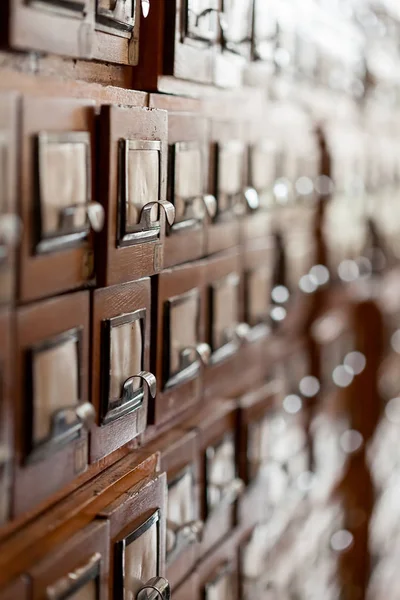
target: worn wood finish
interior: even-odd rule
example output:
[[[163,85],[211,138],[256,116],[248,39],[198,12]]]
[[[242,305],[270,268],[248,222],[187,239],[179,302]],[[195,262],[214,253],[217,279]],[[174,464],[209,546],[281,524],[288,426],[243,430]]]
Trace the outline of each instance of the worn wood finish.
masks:
[[[28,573],[31,580],[32,592],[32,600],[40,600],[48,596],[48,590],[60,586],[60,580],[67,580],[70,588],[74,589],[75,584],[80,586],[74,593],[79,594],[78,590],[84,588],[86,581],[90,582],[94,581],[94,587],[98,589],[96,600],[108,600],[109,542],[109,522],[94,522],[72,537],[64,539],[61,543],[57,540],[46,558],[33,566]],[[79,571],[89,566],[92,562],[96,568],[94,574],[79,576]],[[88,598],[92,597],[88,593]]]
[[[237,421],[236,402],[227,400],[221,400],[205,407],[192,418],[184,422],[182,426],[184,430],[195,430],[197,433],[198,447],[200,455],[200,465],[201,512],[204,528],[200,548],[200,556],[203,556],[219,543],[236,525],[236,501],[224,502],[217,506],[208,515],[207,508],[207,481],[206,476],[207,448],[216,446],[222,442],[224,437],[231,434],[235,442],[235,430]]]
[[[96,409],[97,415],[97,422],[91,430],[90,451],[90,461],[95,462],[106,456],[144,432],[147,422],[147,411],[149,392],[148,388],[144,386],[144,397],[140,407],[110,423],[105,424],[100,421],[100,410],[106,377],[104,357],[105,347],[104,328],[109,319],[139,311],[144,311],[142,370],[149,371],[150,367],[151,311],[150,288],[150,279],[146,278],[139,281],[96,290],[93,294],[92,327],[92,380],[91,384],[92,402]],[[130,373],[131,377],[137,373]]]
[[[153,349],[158,348],[157,352],[152,355],[152,367],[155,371],[157,379],[157,393],[152,421],[157,424],[161,424],[183,412],[187,408],[194,405],[201,399],[203,378],[201,362],[197,360],[198,368],[194,374],[169,387],[165,387],[165,365],[168,358],[169,351],[166,345],[168,325],[166,315],[169,300],[184,294],[192,290],[198,290],[200,302],[198,320],[198,343],[204,342],[206,338],[205,329],[205,311],[206,297],[203,283],[205,262],[200,261],[187,265],[180,266],[165,270],[157,278],[153,289],[158,299],[157,314],[153,330],[154,340]]]
[[[0,596],[1,600],[14,600],[18,597],[18,600],[28,600],[30,597],[29,582],[27,578],[22,576],[16,580],[12,583],[8,585],[4,588],[0,590]]]
[[[197,567],[196,572],[199,582],[200,591],[201,597],[206,597],[205,592],[206,586],[216,579],[219,575],[226,571],[232,574],[234,582],[234,593],[233,600],[240,598],[239,591],[239,544],[242,534],[239,530],[234,532],[215,549],[204,558]]]
[[[28,372],[27,352],[38,343],[51,339],[60,334],[77,328],[81,333],[80,354],[81,384],[80,402],[88,402],[89,356],[89,292],[79,292],[73,294],[37,303],[18,310],[17,315],[16,354],[16,399],[15,408],[16,430],[16,461],[13,506],[13,515],[18,516],[32,508],[36,504],[57,491],[86,469],[88,457],[87,436],[83,427],[79,437],[57,452],[50,453],[46,458],[37,462],[27,463],[26,446],[28,440],[32,417],[29,417]]]
[[[101,140],[99,161],[100,169],[99,188],[106,214],[106,221],[103,231],[97,236],[96,253],[99,269],[99,280],[104,286],[133,280],[159,272],[163,264],[163,243],[166,224],[164,212],[160,210],[160,233],[154,241],[139,240],[131,245],[119,246],[117,240],[118,223],[120,218],[119,209],[119,197],[121,190],[119,181],[121,165],[119,154],[119,139],[157,141],[161,142],[160,163],[160,185],[159,192],[160,200],[166,200],[167,156],[167,115],[165,111],[160,111],[110,106],[103,106],[100,116],[101,128]]]

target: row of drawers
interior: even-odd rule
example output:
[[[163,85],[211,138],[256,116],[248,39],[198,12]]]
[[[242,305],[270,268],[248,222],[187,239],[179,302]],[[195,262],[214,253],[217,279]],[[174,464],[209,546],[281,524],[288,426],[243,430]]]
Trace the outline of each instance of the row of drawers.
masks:
[[[276,148],[263,137],[253,144],[245,134],[244,124],[233,120],[210,121],[200,114],[181,111],[168,113],[163,110],[103,105],[98,116],[92,102],[84,100],[26,97],[21,104],[18,98],[5,94],[0,97],[2,139],[1,188],[1,293],[5,303],[13,298],[13,273],[17,271],[17,298],[21,303],[90,285],[111,285],[150,276],[167,267],[186,262],[259,238],[266,238],[275,222],[289,254],[309,253],[312,243],[315,194],[312,182],[318,174],[318,156],[312,154],[305,163],[301,147],[292,150],[278,168]],[[311,185],[301,188],[296,183],[306,181]],[[18,205],[19,219],[12,216]],[[20,238],[18,261],[15,253]]]
[[[197,415],[146,446],[145,450],[122,460],[98,479],[58,505],[25,532],[25,538],[17,535],[8,543],[9,553],[3,556],[4,575],[18,574],[12,556],[24,547],[22,567],[28,574],[34,598],[50,597],[59,598],[57,594],[86,594],[82,598],[120,598],[123,588],[128,597],[137,598],[138,588],[153,577],[166,576],[175,598],[204,597],[212,599],[219,589],[218,599],[248,598],[275,575],[265,570],[270,561],[270,553],[279,537],[274,535],[280,528],[283,532],[299,514],[304,514],[304,504],[309,489],[306,481],[310,474],[312,447],[309,443],[306,404],[291,408],[280,381],[272,379],[236,401],[224,400],[203,408]],[[328,461],[321,460],[314,469],[315,480],[320,479],[319,492],[311,502],[315,504],[317,516],[324,507],[342,466],[343,460],[333,464],[328,451]],[[327,532],[320,526],[323,540],[316,531],[313,540],[325,554],[329,551],[330,537],[339,526],[334,509]],[[323,428],[317,423],[312,435],[319,431],[324,438],[335,426],[333,417],[331,426]],[[43,547],[30,535],[47,530],[47,539]],[[96,578],[101,595],[94,596]],[[239,562],[242,582],[238,586]],[[339,437],[335,451],[340,454]],[[77,536],[70,533],[80,526]],[[4,590],[2,600],[10,598]],[[305,351],[300,344],[296,352]],[[326,475],[332,471],[333,481]],[[164,590],[162,598],[170,598]]]

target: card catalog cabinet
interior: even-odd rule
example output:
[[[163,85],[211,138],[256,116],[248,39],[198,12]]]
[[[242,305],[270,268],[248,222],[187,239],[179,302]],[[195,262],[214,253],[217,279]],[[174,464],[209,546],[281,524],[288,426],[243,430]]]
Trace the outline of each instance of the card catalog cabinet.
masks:
[[[247,149],[243,136],[242,123],[230,121],[213,120],[211,125],[210,167],[209,180],[209,192],[216,197],[216,207],[215,214],[208,224],[207,233],[207,253],[211,254],[235,246],[239,243],[239,217],[244,211],[244,197],[246,178],[246,171]]]
[[[152,357],[153,370],[157,378],[157,393],[153,418],[157,425],[183,413],[188,407],[193,406],[201,399],[204,375],[204,366],[209,361],[210,350],[205,340],[205,313],[206,295],[204,287],[204,276],[205,264],[200,261],[192,264],[176,267],[163,271],[154,282],[153,295],[158,298],[157,315],[153,330],[155,347],[159,348],[157,355]]]
[[[13,340],[13,323],[11,315],[8,311],[3,310],[0,314],[0,338],[1,342],[0,347],[0,524],[6,522],[10,516],[12,478],[12,430],[13,424],[12,415],[13,393]]]
[[[117,600],[125,596],[140,600],[148,598],[144,591],[156,590],[160,598],[169,600],[169,583],[164,579],[165,569],[166,501],[166,478],[165,474],[149,476],[141,480],[132,488],[99,513],[98,518],[107,519],[110,525],[110,558],[109,597]]]
[[[164,242],[164,266],[168,267],[200,258],[204,255],[206,239],[206,224],[215,214],[215,198],[207,193],[209,164],[208,163],[208,121],[202,114],[202,103],[193,99],[185,99],[164,95],[150,95],[150,105],[162,109],[168,109],[168,199],[175,207],[175,222],[168,230]]]
[[[23,226],[20,265],[19,299],[24,302],[81,287],[92,282],[94,277],[94,267],[92,233],[103,227],[104,213],[102,206],[95,200],[93,159],[94,153],[94,109],[92,100],[85,100],[26,97],[23,102],[22,117],[22,166],[21,213]]]
[[[52,599],[57,600],[67,599],[86,600],[108,600],[110,597],[108,593],[109,561],[109,523],[99,521],[90,524],[70,538],[57,545],[53,542],[53,547],[46,557],[28,571],[30,582],[32,600]]]
[[[175,215],[174,206],[167,201],[167,115],[165,111],[115,106],[103,106],[100,115],[100,183],[99,190],[105,210],[105,226],[97,240],[96,250],[99,269],[99,280],[104,286],[133,280],[159,272],[163,267],[163,246],[166,228],[173,224]]]
[[[147,447],[147,451],[160,451],[160,470],[166,472],[168,491],[166,533],[166,560],[167,578],[174,593],[175,588],[185,581],[195,566],[199,552],[199,544],[202,538],[203,523],[201,519],[200,494],[200,456],[196,431],[184,431],[177,428],[171,430]]]
[[[18,515],[31,508],[59,490],[87,468],[88,456],[87,431],[95,418],[95,410],[88,397],[89,357],[89,292],[78,292],[38,303],[17,310],[16,360],[16,400],[15,409],[17,444],[17,465],[15,473],[13,512]]]
[[[237,446],[235,432],[237,415],[235,402],[229,401],[219,401],[205,407],[192,419],[185,422],[183,426],[183,430],[196,431],[200,456],[201,519],[204,523],[204,527],[200,547],[200,553],[202,557],[236,526],[236,502],[244,487],[243,481],[238,477],[237,456]]]
[[[17,94],[9,93],[0,93],[0,306],[12,304],[15,298],[16,270],[16,253],[21,235],[21,223],[17,213],[17,134],[19,98]]]
[[[150,371],[151,303],[150,278],[145,278],[134,282],[96,290],[93,295],[92,324],[92,401],[97,414],[97,422],[93,426],[91,432],[90,457],[92,461],[96,461],[142,434],[146,428],[149,399],[153,399],[156,391],[156,378]]]

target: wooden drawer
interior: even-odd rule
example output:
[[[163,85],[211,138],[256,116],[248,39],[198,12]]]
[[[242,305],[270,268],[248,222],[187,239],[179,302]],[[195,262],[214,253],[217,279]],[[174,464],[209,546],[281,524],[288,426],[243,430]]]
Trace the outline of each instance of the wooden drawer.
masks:
[[[209,192],[215,196],[217,203],[217,208],[214,216],[207,228],[207,253],[212,254],[239,244],[239,223],[238,216],[244,214],[244,195],[247,173],[247,148],[244,133],[243,123],[231,120],[224,121],[215,119],[211,121],[210,167],[209,176]]]
[[[21,233],[21,223],[16,213],[17,209],[17,155],[18,151],[17,140],[17,135],[19,99],[16,93],[0,93],[0,224],[0,306],[13,303],[15,296],[16,270],[16,250],[19,244]]]
[[[191,431],[196,430],[201,464],[200,474],[201,500],[201,517],[204,523],[203,533],[199,553],[203,556],[234,528],[236,521],[236,502],[238,497],[243,490],[243,482],[238,478],[236,432],[237,415],[235,402],[227,401],[216,401],[202,410],[193,418],[184,423],[182,429]]]
[[[158,348],[157,356],[152,357],[157,380],[157,393],[153,420],[157,424],[177,416],[190,406],[200,400],[202,391],[202,369],[209,356],[209,349],[205,342],[204,318],[205,306],[205,292],[203,284],[204,270],[204,263],[202,261],[166,270],[156,278],[154,292],[158,300],[157,319],[153,329],[155,343],[154,347]]]
[[[23,100],[21,213],[23,225],[21,254],[19,299],[24,302],[88,285],[94,278],[92,231],[103,227],[104,210],[95,200],[93,163],[94,149],[94,115],[93,102],[85,100],[28,97]]]
[[[168,199],[175,207],[175,223],[169,228],[164,244],[164,266],[169,267],[184,262],[188,262],[202,257],[205,252],[205,225],[215,209],[215,197],[206,194],[208,182],[208,121],[202,114],[202,102],[190,99],[155,94],[150,97],[150,105],[162,109],[168,110],[168,134],[169,156],[168,181]]]
[[[97,422],[91,430],[90,457],[91,462],[96,461],[132,440],[146,429],[149,397],[154,397],[156,390],[156,380],[153,374],[149,372],[150,361],[151,299],[150,278],[145,278],[135,282],[96,290],[93,295],[92,330],[92,401],[98,416]]]
[[[10,0],[10,19],[9,42],[12,47],[20,49],[33,50],[50,53],[52,52],[67,56],[91,58],[93,49],[93,41],[94,25],[93,21],[95,0]]]
[[[45,541],[51,548],[47,556],[31,569],[28,574],[30,578],[32,591],[31,600],[41,600],[48,598],[60,599],[67,598],[81,598],[87,600],[108,600],[109,552],[109,522],[94,522],[63,543],[51,547],[49,540]]]
[[[243,285],[242,270],[239,255],[235,250],[221,254],[217,257],[207,259],[205,270],[208,302],[207,307],[207,340],[211,349],[211,357],[205,371],[205,392],[207,396],[218,397],[234,393],[237,388],[241,388],[242,384],[239,372],[240,353],[245,344],[248,327],[243,321],[243,308],[242,295]]]
[[[94,418],[94,409],[88,398],[89,354],[89,292],[79,292],[20,308],[17,313],[16,358],[16,382],[17,455],[18,463],[15,474],[16,479],[14,493],[14,515],[19,515],[57,491],[86,469],[87,463],[87,431]]]
[[[4,588],[0,590],[0,600],[16,600],[18,597],[18,600],[26,600],[31,599],[30,590],[30,583],[27,577],[21,576],[13,582],[9,584]]]
[[[103,232],[99,235],[96,250],[99,269],[99,280],[102,285],[111,285],[133,280],[159,272],[163,265],[163,245],[166,227],[174,223],[174,206],[166,201],[167,165],[167,113],[164,111],[112,106],[105,106],[101,108],[100,121],[100,141],[101,145],[100,168],[100,193],[105,209],[106,222]]]
[[[211,553],[197,566],[196,571],[199,583],[200,591],[200,597],[206,600],[212,600],[216,598],[223,600],[236,600],[240,599],[239,586],[238,542],[236,534],[227,539],[216,549]]]
[[[0,525],[7,521],[10,515],[11,496],[12,450],[12,436],[11,434],[13,425],[11,408],[14,400],[12,392],[15,387],[11,384],[14,380],[12,369],[14,364],[13,355],[12,334],[13,316],[10,312],[3,310],[0,314],[0,337],[1,341],[0,348],[0,430]]]
[[[115,63],[134,65],[138,63],[139,55],[138,56],[139,33],[141,14],[145,19],[150,7],[150,0],[117,0],[115,3],[110,0],[106,0],[101,2],[97,2],[94,9],[95,30],[93,42],[93,58],[99,60]]]
[[[111,540],[110,554],[111,558],[109,584],[110,597],[116,600],[126,595],[140,599],[137,595],[140,589],[153,578],[163,578],[165,572],[165,537],[166,515],[166,474],[150,476],[140,481],[131,489],[99,513],[98,517],[109,521]],[[164,592],[159,594],[161,598],[169,599],[167,593],[169,586],[164,578],[157,583]]]
[[[160,452],[160,464],[161,470],[166,472],[168,485],[166,561],[167,565],[167,578],[173,590],[185,580],[197,561],[199,546],[203,529],[200,512],[200,457],[198,449],[197,436],[195,431],[183,431],[179,429],[174,429],[145,447],[148,452],[156,451]]]

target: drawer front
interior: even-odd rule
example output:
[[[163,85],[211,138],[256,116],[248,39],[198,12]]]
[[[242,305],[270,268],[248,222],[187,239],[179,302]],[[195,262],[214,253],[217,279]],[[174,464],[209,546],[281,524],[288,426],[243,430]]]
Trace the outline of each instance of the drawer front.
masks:
[[[272,208],[274,201],[274,195],[273,193],[276,175],[278,155],[276,145],[273,140],[264,139],[250,147],[249,154],[249,180],[250,186],[256,190],[259,198],[260,206],[265,209]]]
[[[135,15],[137,0],[98,0],[96,7],[96,25],[97,29],[116,35],[129,38],[133,33],[135,25]]]
[[[18,600],[27,600],[31,598],[30,589],[28,578],[21,576],[17,580],[10,584],[0,591],[0,600],[14,600],[18,597]]]
[[[237,481],[236,476],[237,472],[236,465],[236,457],[235,440],[233,434],[228,433],[216,443],[207,447],[206,452],[206,464],[205,462],[206,476],[205,482],[206,488],[206,511],[208,515],[227,501],[232,501],[233,495],[233,490]]]
[[[97,425],[92,429],[91,442],[91,461],[96,460],[132,440],[144,431],[147,423],[147,414],[149,398],[155,397],[156,383],[155,376],[149,371],[151,322],[150,279],[145,278],[136,282],[97,290],[94,294],[93,328],[92,383],[92,400],[98,414]]]
[[[101,150],[100,197],[106,209],[106,222],[104,230],[98,237],[97,250],[100,268],[99,277],[104,285],[121,283],[154,274],[162,269],[163,261],[163,240],[166,228],[174,223],[175,211],[173,205],[166,200],[167,166],[167,120],[165,111],[112,106],[103,106],[100,114]]]
[[[79,600],[108,600],[109,550],[109,522],[98,522],[88,526],[71,538],[67,540],[60,546],[55,546],[51,553],[38,564],[33,567],[29,573],[32,583],[32,600],[40,600],[45,597],[54,600],[70,599]]]
[[[17,359],[18,393],[17,411],[20,466],[18,470],[15,501],[17,506],[25,506],[25,502],[33,502],[51,493],[83,471],[87,465],[87,430],[91,425],[95,416],[94,408],[88,399],[89,345],[89,292],[79,292],[19,309],[17,316]],[[32,477],[36,477],[41,483],[29,497],[24,496],[25,485],[29,485]]]
[[[93,184],[94,177],[93,158],[94,139],[93,135],[94,121],[93,102],[70,99],[26,98],[23,104],[22,210],[23,228],[21,267],[21,299],[25,301],[77,288],[93,279],[93,253],[90,232],[102,229],[104,218],[104,209],[95,199]]]
[[[244,191],[245,171],[246,148],[244,143],[239,140],[228,140],[217,143],[215,147],[216,165],[216,187],[217,209],[216,220],[221,219],[233,214],[235,210],[239,210],[243,200],[242,196]]]
[[[183,552],[201,536],[202,523],[198,520],[197,484],[194,469],[194,465],[189,464],[185,468],[181,469],[170,478],[168,482],[167,534],[166,551],[167,549],[167,563],[170,564]]]
[[[138,593],[151,579],[164,577],[165,565],[166,475],[162,474],[144,479],[103,511],[99,516],[110,521],[111,538],[112,574],[110,581],[110,593],[113,598],[129,597],[136,598]],[[156,588],[160,590],[160,597],[168,600],[167,592],[169,588],[167,584],[159,581]]]
[[[217,361],[235,352],[238,347],[237,329],[240,321],[240,278],[237,273],[233,272],[226,276],[212,283],[210,289],[210,303],[211,307],[210,322],[210,344],[213,352],[212,359]]]

